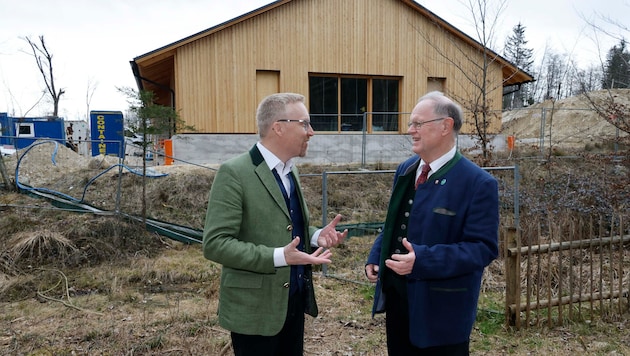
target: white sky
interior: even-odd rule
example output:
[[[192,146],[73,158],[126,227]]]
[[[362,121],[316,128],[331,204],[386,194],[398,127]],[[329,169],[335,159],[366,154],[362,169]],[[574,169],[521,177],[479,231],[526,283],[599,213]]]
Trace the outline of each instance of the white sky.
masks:
[[[134,58],[270,3],[270,0],[67,0],[50,1],[33,0],[0,0],[0,112],[7,112],[13,116],[40,116],[52,111],[52,104],[43,99],[38,105],[44,85],[27,43],[22,38],[27,36],[36,41],[42,34],[52,55],[56,85],[66,90],[60,103],[59,115],[71,120],[85,119],[88,111],[87,100],[88,84],[95,86],[89,110],[126,110],[128,105],[124,96],[117,91],[117,87],[136,87],[129,63]],[[596,14],[612,17],[630,28],[629,20],[621,18],[630,12],[630,0],[507,0],[508,4],[497,24],[494,50],[501,54],[505,38],[519,21],[526,27],[525,35],[538,60],[547,45],[558,53],[567,53],[579,60],[581,66],[598,61],[599,54],[592,30],[582,18],[594,18],[601,24]],[[469,10],[464,4],[469,0],[416,0],[422,5],[475,39]],[[600,35],[599,40],[603,58],[615,41]]]

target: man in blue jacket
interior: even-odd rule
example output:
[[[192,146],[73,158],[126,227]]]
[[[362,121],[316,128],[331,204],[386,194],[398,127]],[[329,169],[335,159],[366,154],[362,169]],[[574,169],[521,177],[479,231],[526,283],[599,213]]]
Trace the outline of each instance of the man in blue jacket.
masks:
[[[395,174],[392,194],[383,231],[376,239],[369,255],[365,269],[368,280],[377,283],[373,313],[385,312],[388,355],[468,355],[470,334],[475,320],[483,270],[498,256],[498,228],[499,222],[497,182],[493,177],[460,154],[456,147],[457,135],[462,125],[463,115],[460,107],[440,92],[431,92],[419,99],[411,115],[408,132],[412,139],[414,156],[399,165]]]

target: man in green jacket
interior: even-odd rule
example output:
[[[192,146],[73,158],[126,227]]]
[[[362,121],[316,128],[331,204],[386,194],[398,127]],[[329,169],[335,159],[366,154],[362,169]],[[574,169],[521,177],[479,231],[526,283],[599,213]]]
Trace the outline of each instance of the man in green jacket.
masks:
[[[313,289],[311,265],[331,263],[331,251],[327,249],[338,245],[347,235],[347,230],[339,232],[335,229],[342,216],[338,214],[330,224],[319,230],[309,226],[309,214],[301,189],[298,172],[292,158],[305,156],[309,140],[314,134],[302,94],[282,93],[268,96],[259,105],[256,116],[260,140],[249,151],[227,161],[218,170],[210,192],[203,238],[204,257],[222,265],[218,315],[220,325],[230,331],[235,355],[303,355],[304,313],[316,317],[318,312]]]

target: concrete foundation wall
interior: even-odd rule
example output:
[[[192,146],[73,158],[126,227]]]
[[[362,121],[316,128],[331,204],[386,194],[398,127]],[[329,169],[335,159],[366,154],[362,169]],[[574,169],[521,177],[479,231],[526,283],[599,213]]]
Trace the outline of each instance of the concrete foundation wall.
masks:
[[[375,163],[398,163],[413,155],[410,136],[394,134],[390,135],[385,134],[365,135],[359,134],[330,134],[313,136],[310,141],[307,156],[296,161],[300,163],[324,164]],[[219,164],[230,158],[250,149],[258,140],[258,135],[228,134],[187,134],[173,136],[173,154],[175,158],[175,164],[187,163],[202,164]],[[492,145],[495,151],[502,151],[506,149],[506,138],[502,135],[498,135],[493,138]],[[469,136],[461,135],[458,140],[459,149],[466,149],[474,147],[474,140]]]

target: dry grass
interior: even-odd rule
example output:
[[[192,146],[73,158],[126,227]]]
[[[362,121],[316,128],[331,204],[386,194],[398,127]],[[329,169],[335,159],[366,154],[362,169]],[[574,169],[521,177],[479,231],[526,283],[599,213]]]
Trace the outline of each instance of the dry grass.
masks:
[[[9,240],[8,244],[9,248],[8,252],[13,261],[19,262],[23,260],[40,264],[52,263],[56,259],[65,260],[77,250],[72,241],[64,236],[59,232],[42,229],[43,230],[17,233]]]
[[[218,355],[229,350],[229,334],[217,325],[216,310],[220,266],[203,259],[199,246],[181,244],[147,232],[139,224],[110,216],[96,216],[57,209],[45,201],[21,194],[1,192],[0,236],[11,236],[0,241],[0,323],[6,326],[0,337],[0,353],[18,355],[68,355],[72,354],[139,355],[170,354],[195,355]],[[371,317],[372,286],[364,282],[363,265],[374,236],[351,237],[333,252],[334,264],[327,266],[326,275],[317,267],[314,278],[320,311],[319,318],[307,317],[305,355],[385,355],[384,317]],[[497,161],[497,166],[519,163],[521,171],[521,224],[538,224],[541,216],[572,214],[585,215],[628,211],[630,192],[628,185],[628,160],[616,164],[604,156],[603,168],[593,161],[601,156],[585,155],[577,159]],[[503,321],[505,282],[502,261],[495,261],[485,272],[478,322],[472,336],[471,348],[474,355],[589,354],[630,354],[628,311],[616,320],[593,319],[588,323],[567,320],[561,327],[538,326],[521,332],[505,328]],[[148,215],[157,219],[202,229],[207,195],[215,171],[197,167],[187,169],[160,167],[169,173],[167,177],[147,179]],[[389,197],[392,173],[330,176],[327,217],[340,213],[345,216],[343,223],[382,221]],[[85,201],[100,208],[139,214],[141,178],[133,174],[112,172],[94,182],[86,191]],[[34,175],[44,187],[64,189],[64,193],[80,197],[81,184],[96,175],[94,171],[68,169],[66,174],[47,182],[44,174]],[[321,221],[321,177],[307,175],[301,179],[314,223]],[[503,223],[508,225],[513,219],[513,172],[496,173],[501,185]],[[320,173],[324,169],[339,171],[358,170],[356,166],[331,167],[300,166],[301,174]],[[119,200],[116,191],[119,184],[123,188]],[[379,168],[392,169],[396,167],[381,164]],[[528,156],[522,151],[514,156]]]
[[[66,290],[58,271],[40,270],[29,273],[36,278],[29,283],[37,290],[44,291],[48,298],[32,297],[2,303],[2,323],[6,325],[0,348],[4,354],[128,354],[153,355],[157,354],[216,355],[229,348],[229,334],[217,325],[216,316],[218,276],[219,267],[203,259],[198,246],[188,246],[172,243],[155,258],[143,256],[84,269],[65,269],[69,284]],[[373,320],[370,315],[372,287],[349,281],[360,277],[356,255],[365,255],[373,237],[353,237],[345,243],[342,253],[334,252],[337,261],[350,267],[331,265],[330,271],[334,276],[324,277],[319,271],[314,278],[321,312],[318,318],[307,317],[306,355],[385,355],[384,317],[380,314]],[[630,350],[626,327],[623,322],[607,323],[596,321],[588,324],[572,323],[551,329],[541,326],[522,331],[511,331],[503,328],[500,310],[501,290],[491,287],[484,290],[480,304],[480,321],[472,336],[472,349],[474,355],[519,355],[542,354],[567,355],[588,351],[592,354],[627,354]],[[497,279],[496,266],[492,266],[490,275]]]

